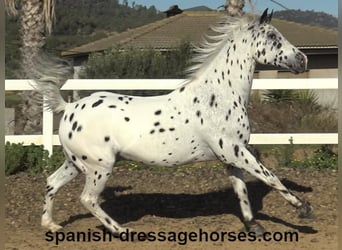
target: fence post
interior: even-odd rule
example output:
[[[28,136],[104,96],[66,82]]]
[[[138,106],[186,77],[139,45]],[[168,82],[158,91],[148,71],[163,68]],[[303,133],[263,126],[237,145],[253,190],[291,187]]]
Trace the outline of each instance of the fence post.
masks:
[[[52,111],[48,111],[44,109],[43,112],[43,123],[42,127],[43,139],[43,146],[45,150],[48,150],[49,154],[49,156],[51,156],[53,152],[53,113]],[[44,98],[44,105],[45,103],[45,96]],[[42,106],[45,107],[45,105]]]

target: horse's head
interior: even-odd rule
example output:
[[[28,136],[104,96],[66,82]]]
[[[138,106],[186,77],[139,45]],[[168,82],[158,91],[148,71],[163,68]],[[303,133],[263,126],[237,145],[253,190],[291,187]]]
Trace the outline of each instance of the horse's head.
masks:
[[[274,27],[270,23],[272,16],[273,12],[270,14],[267,13],[268,9],[266,9],[258,21],[251,25],[248,29],[252,31],[253,57],[257,62],[263,64],[267,64],[277,66],[289,69],[292,73],[301,73],[305,71],[307,66],[307,58],[304,53],[300,51],[295,47]]]

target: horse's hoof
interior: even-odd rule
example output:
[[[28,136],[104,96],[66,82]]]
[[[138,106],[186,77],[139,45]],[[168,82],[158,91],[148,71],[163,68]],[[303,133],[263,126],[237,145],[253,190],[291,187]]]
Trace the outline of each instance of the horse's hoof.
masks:
[[[41,219],[41,226],[48,229],[50,231],[54,233],[55,232],[59,231],[64,228],[63,227],[55,223],[50,216],[49,217],[47,213],[44,213]]]
[[[42,226],[49,229],[49,232],[50,230],[53,234],[54,233],[58,231],[60,231],[64,228],[63,227],[55,223],[52,222],[48,224],[42,223]]]
[[[312,216],[313,209],[309,202],[305,201],[302,201],[302,205],[301,206],[296,208],[296,212],[297,212],[299,218],[311,218]]]
[[[258,237],[262,236],[265,232],[265,228],[260,224],[254,220],[252,221],[243,223],[245,224],[245,230],[246,232],[250,232],[254,233],[256,237]]]
[[[116,231],[112,232],[113,236],[118,237],[122,237],[124,234],[124,237],[128,237],[131,233],[135,232],[135,230],[129,227],[122,227],[120,228]]]

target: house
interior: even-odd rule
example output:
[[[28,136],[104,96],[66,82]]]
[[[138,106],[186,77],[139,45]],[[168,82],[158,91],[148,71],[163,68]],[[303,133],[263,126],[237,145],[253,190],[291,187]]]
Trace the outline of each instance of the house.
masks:
[[[113,47],[128,48],[132,47],[141,49],[152,48],[156,50],[165,51],[171,50],[180,44],[182,41],[186,40],[196,45],[200,44],[204,36],[209,30],[209,26],[215,24],[219,19],[223,12],[211,11],[184,11],[179,14],[136,28],[120,33],[62,52],[62,57],[73,58],[75,65],[79,65],[87,59],[90,53],[96,52],[100,52]],[[278,19],[273,19],[272,24],[292,43],[301,49],[309,58],[309,69],[337,69],[338,41],[338,32],[334,30],[297,23]]]
[[[175,14],[170,14],[171,9],[166,12],[169,17],[152,23],[92,42],[63,52],[61,56],[73,59],[75,65],[79,66],[88,59],[89,54],[106,50],[113,47],[119,47],[123,49],[132,47],[143,49],[151,48],[161,51],[169,51],[176,47],[184,40],[189,41],[195,45],[199,45],[202,40],[204,35],[208,33],[210,25],[216,24],[223,12],[211,11],[179,11]],[[275,68],[271,66],[257,65],[256,69],[255,78],[276,78],[301,77],[305,78],[312,77],[337,77],[338,61],[338,32],[330,29],[302,24],[274,18],[271,23],[293,44],[299,48],[307,55],[309,60],[308,67],[308,71],[299,75],[294,75],[285,70]],[[337,96],[334,104],[337,108]],[[178,6],[173,7],[178,11]],[[328,98],[331,95],[327,94]]]

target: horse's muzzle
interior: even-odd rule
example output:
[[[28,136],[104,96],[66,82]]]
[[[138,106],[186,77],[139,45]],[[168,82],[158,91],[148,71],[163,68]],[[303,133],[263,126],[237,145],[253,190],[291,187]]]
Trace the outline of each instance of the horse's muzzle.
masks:
[[[292,72],[296,74],[301,73],[305,71],[306,71],[307,67],[307,62],[308,62],[307,58],[305,54],[301,52],[297,52],[297,54],[295,56],[295,60],[294,64],[289,67]]]

